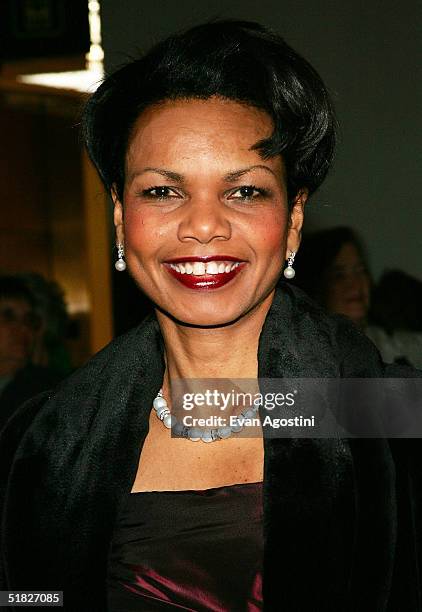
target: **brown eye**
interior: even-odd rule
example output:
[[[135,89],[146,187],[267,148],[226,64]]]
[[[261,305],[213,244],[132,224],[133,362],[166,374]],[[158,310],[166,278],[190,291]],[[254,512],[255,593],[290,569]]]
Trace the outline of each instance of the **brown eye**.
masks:
[[[242,186],[239,190],[240,196],[244,199],[249,199],[253,197],[255,191],[256,191],[253,187],[247,186],[243,187]]]
[[[143,190],[141,194],[145,197],[150,197],[158,200],[162,200],[179,197],[179,195],[174,190],[169,187],[165,186],[157,186],[147,189]]]
[[[170,193],[170,189],[166,187],[158,187],[151,190],[151,193],[160,199],[163,198],[169,197]]]
[[[240,187],[234,191],[230,195],[230,199],[237,199],[246,201],[250,201],[259,197],[267,194],[266,190],[257,188],[252,185],[245,185]]]

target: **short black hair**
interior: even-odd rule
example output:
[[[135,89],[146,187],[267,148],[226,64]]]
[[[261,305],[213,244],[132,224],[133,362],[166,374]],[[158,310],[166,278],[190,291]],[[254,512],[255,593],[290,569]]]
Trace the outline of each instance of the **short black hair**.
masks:
[[[139,58],[127,64],[106,78],[87,102],[82,117],[83,136],[90,156],[108,191],[115,185],[118,197],[122,200],[125,177],[126,150],[135,121],[147,107],[166,100],[185,99],[206,99],[217,96],[247,104],[267,112],[274,122],[274,130],[271,137],[254,144],[264,159],[282,153],[287,173],[287,188],[290,202],[300,189],[307,188],[310,194],[316,190],[325,177],[332,161],[336,138],[336,122],[333,107],[328,91],[316,70],[277,34],[255,22],[232,20],[217,20],[196,26],[167,38]]]
[[[33,310],[35,307],[35,299],[25,280],[17,275],[0,275],[0,299],[18,299],[16,300],[25,301]]]

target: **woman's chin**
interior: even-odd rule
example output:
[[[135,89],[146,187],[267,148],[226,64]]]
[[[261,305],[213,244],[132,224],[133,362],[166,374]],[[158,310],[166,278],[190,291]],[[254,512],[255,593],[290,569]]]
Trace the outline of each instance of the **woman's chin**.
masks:
[[[362,326],[362,325],[366,319],[367,315],[367,308],[357,306],[353,308],[345,308],[341,314],[343,314],[349,318],[358,326]]]
[[[176,309],[178,310],[169,311],[165,312],[172,320],[179,324],[194,327],[203,327],[205,328],[226,326],[232,324],[240,318],[242,317],[243,313],[237,312],[232,314],[225,312],[226,313],[203,312],[198,312]]]
[[[211,328],[223,327],[241,323],[242,319],[249,317],[262,308],[267,311],[268,306],[265,305],[265,299],[257,302],[253,299],[240,302],[239,300],[233,300],[231,308],[226,304],[219,308],[210,308],[208,303],[207,308],[195,308],[193,303],[188,307],[179,306],[172,308],[165,308],[158,306],[158,310],[164,317],[172,319],[177,324],[194,327]]]

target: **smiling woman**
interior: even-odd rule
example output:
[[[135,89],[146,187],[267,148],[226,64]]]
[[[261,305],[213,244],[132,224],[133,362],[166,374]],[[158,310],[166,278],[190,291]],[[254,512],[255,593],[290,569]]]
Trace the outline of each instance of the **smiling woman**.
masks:
[[[317,438],[295,402],[297,388],[289,389],[293,404],[270,420],[261,405],[214,407],[211,416],[189,412],[192,423],[211,423],[202,429],[180,420],[175,390],[185,383],[190,394],[199,379],[211,379],[218,389],[201,388],[195,408],[227,389],[226,397],[244,396],[242,382],[258,391],[270,380],[421,375],[413,370],[386,368],[374,346],[346,319],[328,315],[297,289],[279,281],[287,259],[286,278],[294,276],[294,256],[299,248],[306,200],[323,181],[332,160],[335,141],[335,120],[328,92],[315,70],[276,34],[253,22],[215,21],[174,35],[105,79],[86,106],[82,124],[87,148],[113,200],[119,270],[127,270],[156,307],[139,327],[118,338],[56,390],[25,405],[3,433],[1,449],[2,561],[0,589],[63,589],[66,610],[95,612],[176,609],[201,611],[262,610],[419,610],[420,568],[421,480],[417,446],[391,444],[387,439],[359,440],[338,439],[320,430]],[[277,423],[275,436],[264,431],[264,419]],[[248,421],[255,424],[253,435],[246,431]]]
[[[284,165],[280,155],[262,160],[254,145],[272,135],[273,123],[266,113],[253,107],[217,96],[204,100],[195,99],[170,101],[155,105],[143,112],[133,128],[126,157],[126,179],[122,200],[113,189],[118,243],[124,243],[127,263],[138,285],[163,312],[158,314],[160,324],[165,325],[169,315],[179,322],[203,326],[215,326],[234,322],[260,304],[261,310],[268,304],[284,263],[286,250],[297,251],[306,195],[306,189],[297,194],[289,209]]]

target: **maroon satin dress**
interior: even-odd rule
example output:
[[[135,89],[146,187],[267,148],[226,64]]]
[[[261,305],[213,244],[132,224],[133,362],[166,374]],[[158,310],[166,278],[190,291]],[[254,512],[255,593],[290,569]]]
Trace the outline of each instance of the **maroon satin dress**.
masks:
[[[230,485],[205,490],[167,491],[131,493],[119,518],[113,538],[108,575],[108,612],[130,612],[178,609],[199,612],[211,611],[220,612],[254,612],[262,610],[262,569],[263,547],[262,522],[262,482]]]

